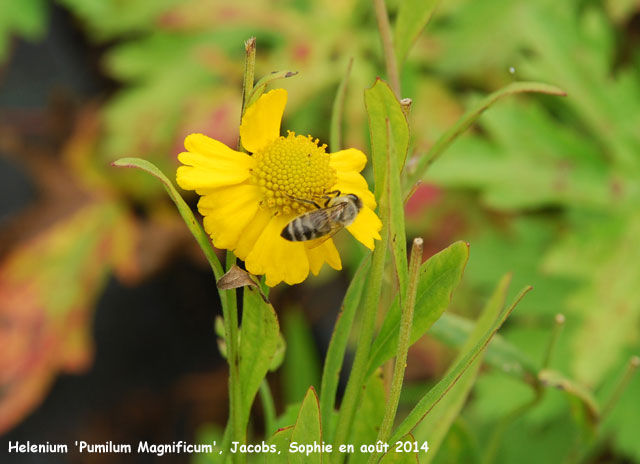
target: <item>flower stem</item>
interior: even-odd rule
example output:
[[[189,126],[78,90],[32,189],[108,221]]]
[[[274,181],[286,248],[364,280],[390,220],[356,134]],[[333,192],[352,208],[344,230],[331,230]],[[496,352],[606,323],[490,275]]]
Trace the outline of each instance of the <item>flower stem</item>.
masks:
[[[390,83],[390,85],[399,100],[401,97],[401,91],[398,67],[394,49],[390,25],[384,0],[374,0],[374,4],[376,17],[383,48],[387,73]]]
[[[225,331],[227,335],[227,358],[229,366],[229,383],[230,417],[232,434],[233,440],[242,443],[246,442],[246,432],[244,429],[242,417],[243,417],[241,387],[239,376],[238,353],[238,333],[239,329],[238,318],[236,289],[226,290],[226,314],[223,314],[225,323]],[[236,256],[229,250],[226,256],[226,270],[228,271],[236,262]],[[242,453],[237,455],[238,462],[244,461]]]
[[[330,148],[331,152],[336,152],[342,149],[342,124],[347,84],[349,79],[353,63],[353,56],[349,60],[345,74],[340,83],[333,103],[330,127]]]
[[[600,420],[603,421],[611,412],[617,403],[636,372],[640,366],[640,358],[637,356],[633,356],[628,363],[624,374],[614,391],[604,406],[601,413]]]
[[[412,245],[409,267],[409,276],[406,303],[404,306],[401,317],[399,338],[397,351],[390,392],[381,426],[376,441],[386,442],[389,438],[396,414],[402,388],[407,356],[410,345],[411,334],[420,267],[422,262],[423,248],[423,238],[415,238]],[[372,453],[368,462],[373,463],[377,460],[378,454]]]
[[[364,314],[358,343],[351,371],[340,410],[333,447],[337,449],[339,445],[347,443],[362,390],[366,377],[368,359],[371,346],[380,297],[389,237],[389,229],[388,218],[384,218],[381,233],[381,241],[376,246],[373,252],[372,262],[363,307]],[[345,457],[344,453],[336,453],[336,462],[341,463]]]
[[[243,78],[242,104],[241,109],[241,122],[246,108],[246,104],[252,92],[254,83],[256,52],[256,38],[251,36],[245,43],[245,62]],[[244,151],[239,135],[238,137],[237,147],[239,151]]]
[[[554,324],[550,338],[547,347],[542,365],[542,369],[546,369],[549,367],[555,348],[556,344],[565,322],[565,315],[558,313],[554,319]]]

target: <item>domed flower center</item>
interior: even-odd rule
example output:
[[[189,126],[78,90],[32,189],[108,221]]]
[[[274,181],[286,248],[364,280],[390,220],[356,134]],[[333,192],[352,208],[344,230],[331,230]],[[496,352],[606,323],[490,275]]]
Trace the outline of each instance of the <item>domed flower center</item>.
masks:
[[[260,186],[264,196],[262,204],[275,210],[277,214],[292,214],[296,215],[304,213],[315,208],[313,202],[323,206],[325,201],[324,197],[336,182],[336,172],[329,164],[330,156],[325,150],[327,145],[318,146],[318,139],[313,140],[310,136],[305,137],[294,133],[290,131],[286,137],[281,136],[253,155],[256,161],[256,167],[252,169],[251,182],[255,185]]]

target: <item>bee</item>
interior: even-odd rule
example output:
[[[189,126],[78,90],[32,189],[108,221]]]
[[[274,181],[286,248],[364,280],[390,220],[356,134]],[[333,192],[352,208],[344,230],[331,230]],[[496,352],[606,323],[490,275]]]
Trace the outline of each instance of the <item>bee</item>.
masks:
[[[299,201],[312,204],[318,208],[303,214],[290,221],[282,230],[281,235],[286,240],[295,242],[312,240],[322,238],[326,240],[345,227],[353,223],[363,206],[361,199],[357,196],[353,194],[349,194],[341,195],[339,191],[329,192],[336,195],[332,197],[327,197],[323,207],[312,201],[295,199]]]

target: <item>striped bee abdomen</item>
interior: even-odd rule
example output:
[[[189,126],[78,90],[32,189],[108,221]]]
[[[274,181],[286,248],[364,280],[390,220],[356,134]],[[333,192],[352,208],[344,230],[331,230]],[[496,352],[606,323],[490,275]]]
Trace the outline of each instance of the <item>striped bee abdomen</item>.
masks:
[[[306,241],[318,238],[330,233],[332,229],[327,212],[321,209],[309,212],[295,218],[288,223],[281,232],[281,236],[287,240],[292,241]]]

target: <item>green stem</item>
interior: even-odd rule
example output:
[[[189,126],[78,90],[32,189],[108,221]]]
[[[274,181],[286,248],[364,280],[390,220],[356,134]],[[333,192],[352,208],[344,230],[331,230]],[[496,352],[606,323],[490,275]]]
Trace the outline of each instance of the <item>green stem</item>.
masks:
[[[330,127],[330,148],[331,152],[336,152],[342,149],[342,124],[344,109],[344,104],[347,86],[353,63],[353,57],[351,57],[348,62],[347,69],[340,83],[333,103]]]
[[[236,289],[220,291],[226,294],[226,303],[223,307],[223,311],[227,341],[227,358],[229,366],[229,390],[231,433],[234,440],[242,444],[246,442],[246,429],[247,421],[244,421],[241,386],[239,375],[238,348],[238,334],[239,330]],[[244,113],[246,102],[253,88],[255,68],[256,46],[256,40],[254,36],[245,42],[245,62],[242,99],[241,120]],[[228,250],[226,258],[226,268],[227,272],[237,262],[234,253]],[[234,462],[246,462],[246,456],[242,453],[233,455]],[[238,137],[238,149],[242,150],[241,141]]]
[[[416,238],[413,242],[409,266],[409,277],[406,302],[402,312],[398,345],[390,392],[385,412],[376,442],[378,441],[387,442],[391,432],[396,414],[402,388],[408,351],[410,345],[413,320],[419,276],[420,266],[422,262],[423,248],[423,238]],[[379,453],[372,453],[368,463],[373,463],[377,461]]]
[[[247,102],[253,90],[255,73],[256,45],[256,38],[251,36],[245,43],[245,62],[243,80],[242,102],[241,111],[241,122],[245,111]],[[237,145],[239,151],[244,151],[239,135]]]
[[[387,72],[391,87],[399,100],[401,97],[401,91],[398,67],[393,44],[391,29],[384,0],[374,0],[375,13],[384,53]]]
[[[627,386],[640,366],[640,358],[634,355],[630,360],[623,376],[610,397],[603,407],[599,420],[603,421],[611,412],[619,400]]]
[[[261,383],[259,391],[264,413],[265,427],[265,436],[268,437],[272,436],[276,431],[276,411],[273,397],[266,377]]]
[[[232,434],[233,440],[244,444],[246,440],[246,432],[243,419],[241,386],[239,376],[238,349],[238,333],[239,329],[238,318],[236,289],[221,291],[226,293],[226,312],[223,306],[223,313],[225,324],[225,331],[228,335],[227,340],[227,358],[229,366],[229,386],[230,408],[230,417]],[[236,258],[232,252],[228,251],[226,257],[226,270],[228,271],[236,262]],[[238,454],[233,457],[242,463],[245,459],[243,454]]]
[[[542,369],[546,369],[549,367],[555,348],[556,344],[565,322],[565,316],[562,314],[557,314],[554,319],[554,324],[547,348],[545,354],[542,365]]]
[[[337,449],[339,445],[347,443],[366,376],[368,359],[374,332],[380,297],[389,237],[389,229],[388,218],[382,218],[383,226],[381,232],[381,241],[376,246],[373,253],[372,262],[364,303],[364,312],[359,339],[351,371],[340,410],[334,443],[334,449]],[[344,453],[337,453],[335,458],[338,463],[342,463],[345,457]],[[381,211],[385,210],[381,206]]]

